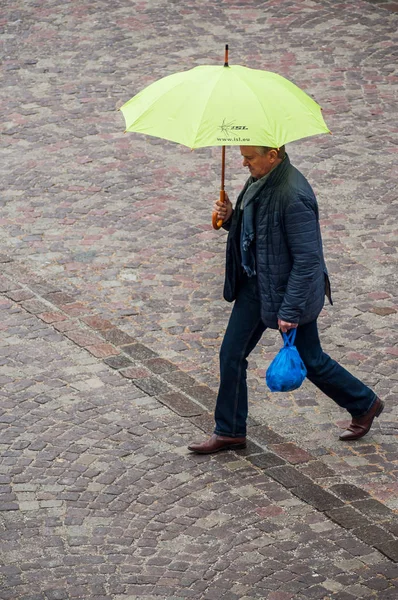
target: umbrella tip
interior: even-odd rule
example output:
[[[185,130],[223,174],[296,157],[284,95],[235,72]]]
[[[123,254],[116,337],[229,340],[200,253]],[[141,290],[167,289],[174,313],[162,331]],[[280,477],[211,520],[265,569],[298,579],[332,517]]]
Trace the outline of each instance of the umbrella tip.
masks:
[[[228,49],[229,47],[227,43],[225,46],[225,58],[224,67],[228,67],[229,66],[228,61]]]

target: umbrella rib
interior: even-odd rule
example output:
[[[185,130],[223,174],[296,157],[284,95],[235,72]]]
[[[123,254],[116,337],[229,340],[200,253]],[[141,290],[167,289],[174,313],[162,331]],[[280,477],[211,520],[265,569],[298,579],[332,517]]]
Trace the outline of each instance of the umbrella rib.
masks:
[[[160,136],[161,138],[170,140],[171,141],[185,145],[190,148],[194,148],[198,135],[198,131],[201,119],[205,111],[211,96],[213,89],[218,82],[221,74],[224,67],[216,67],[217,71],[220,69],[217,77],[214,82],[213,88],[209,90],[206,101],[201,114],[195,126],[192,130],[192,138],[193,143],[185,143],[171,137]],[[186,85],[186,81],[181,81],[169,89],[164,94],[160,94],[153,102],[142,111],[128,127],[127,131],[142,119],[144,119],[155,107],[158,101],[162,102],[166,94]],[[144,132],[147,135],[152,135],[155,137],[160,137],[157,135]]]
[[[239,71],[235,74],[240,81],[243,82],[254,98],[257,99],[257,95],[256,94],[252,89],[250,85],[251,84],[246,81],[246,79],[240,76]],[[259,103],[264,116],[267,124],[267,131],[270,132],[272,131],[272,127],[271,129],[270,124],[269,118],[266,112],[265,113],[265,109],[261,103]]]
[[[254,97],[257,98],[256,92],[252,89],[250,81],[245,80],[247,79],[240,73],[240,67],[239,71],[235,71],[235,75],[236,75],[240,82],[242,82]],[[260,101],[259,103],[260,107],[265,119],[267,125],[267,129],[271,134],[272,130],[271,123],[267,114],[266,109]],[[307,110],[311,113],[312,117],[321,125],[323,120],[321,115],[318,115],[314,109],[307,106]],[[273,140],[275,147],[279,147],[284,144],[298,138],[289,138],[285,139]],[[297,89],[298,93],[308,96],[303,90],[288,80],[293,87]],[[277,96],[277,101],[283,102],[283,95],[276,94]],[[272,73],[277,80],[280,76],[276,74]],[[315,101],[311,99],[315,105],[313,106],[318,106]],[[243,70],[243,75],[246,73]],[[327,126],[325,131],[328,131]],[[305,136],[299,136],[302,137],[307,137]]]
[[[159,100],[162,101],[167,93],[173,91],[180,86],[184,86],[186,84],[182,81],[178,83],[173,87],[170,87],[164,94],[163,92],[158,95],[154,101],[145,108],[142,111],[128,127],[127,131],[136,124],[139,120],[144,118],[154,107]],[[128,109],[128,103],[121,107],[122,113],[124,106]],[[146,88],[140,92],[140,94],[146,91]],[[136,97],[134,97],[128,102],[132,102]],[[158,83],[155,80],[154,84]]]
[[[217,85],[223,73],[223,69],[228,67],[219,67],[220,71],[216,73],[218,76],[215,80],[212,88],[208,91],[206,103],[205,103],[201,112],[200,118],[198,119],[198,123],[196,127],[196,130],[194,144],[192,148],[198,147],[195,145],[198,137],[198,132],[199,126],[203,117],[205,113],[215,86]]]

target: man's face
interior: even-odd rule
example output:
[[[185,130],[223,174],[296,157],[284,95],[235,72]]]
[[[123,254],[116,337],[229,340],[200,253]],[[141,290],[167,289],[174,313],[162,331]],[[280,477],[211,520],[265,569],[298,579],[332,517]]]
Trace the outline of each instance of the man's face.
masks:
[[[276,165],[277,153],[275,150],[270,150],[264,155],[259,154],[254,146],[240,146],[241,154],[243,158],[243,166],[248,168],[251,174],[254,178],[258,179],[269,173]]]

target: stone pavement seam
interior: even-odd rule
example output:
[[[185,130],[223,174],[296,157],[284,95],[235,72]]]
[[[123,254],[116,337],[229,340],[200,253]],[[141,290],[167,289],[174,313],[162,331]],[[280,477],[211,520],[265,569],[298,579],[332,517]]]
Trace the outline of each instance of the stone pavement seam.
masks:
[[[212,411],[215,401],[215,394],[208,386],[199,384],[190,376],[137,341],[107,320],[78,303],[74,297],[50,286],[46,282],[25,276],[24,281],[16,281],[7,271],[6,266],[18,266],[8,257],[0,254],[0,262],[4,267],[3,274],[0,278],[0,291],[27,311],[48,324],[79,347],[86,350],[129,380],[146,394],[153,397],[179,415],[190,420],[198,428],[207,431],[213,426]],[[310,505],[368,545],[376,549],[394,562],[398,562],[398,528],[393,511],[356,486],[348,483],[334,483],[338,474],[324,465],[320,465],[314,456],[266,426],[250,418],[252,434],[248,439],[248,445],[245,450],[235,452],[244,460],[287,489],[294,495]],[[299,471],[302,466],[313,468],[311,476]],[[333,483],[328,490],[326,479],[332,479]],[[26,276],[27,269],[23,267]]]

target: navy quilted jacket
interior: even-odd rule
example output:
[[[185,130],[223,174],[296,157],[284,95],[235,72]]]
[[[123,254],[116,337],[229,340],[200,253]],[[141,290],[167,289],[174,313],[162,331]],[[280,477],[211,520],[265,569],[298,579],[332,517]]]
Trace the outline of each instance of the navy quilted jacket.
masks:
[[[331,304],[330,286],[323,255],[317,202],[313,191],[307,180],[290,162],[288,156],[270,174],[266,185],[259,193],[255,218],[256,235],[255,239],[257,279],[261,304],[261,314],[264,324],[268,327],[277,329],[277,318],[294,323],[304,324],[316,320],[323,306],[326,292]],[[248,181],[238,198],[233,215],[224,227],[229,231],[226,254],[226,273],[224,289],[224,298],[230,302],[234,301],[237,295],[243,274],[240,255],[241,203],[249,182]]]

